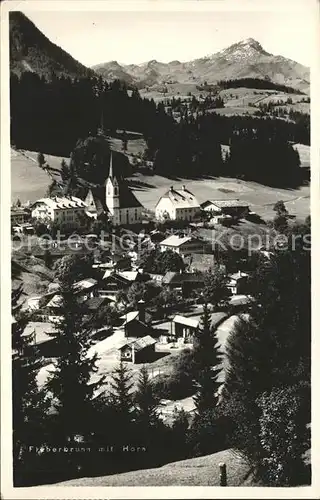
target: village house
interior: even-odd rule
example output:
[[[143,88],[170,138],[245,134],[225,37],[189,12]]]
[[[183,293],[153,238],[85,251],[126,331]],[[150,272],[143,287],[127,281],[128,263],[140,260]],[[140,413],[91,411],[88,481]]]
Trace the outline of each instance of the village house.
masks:
[[[155,210],[156,219],[162,221],[167,219],[174,220],[192,221],[200,210],[200,205],[195,196],[182,185],[182,189],[176,190],[172,186],[159,200],[156,205]]]
[[[48,302],[43,308],[42,313],[43,311],[43,315],[48,322],[53,323],[57,323],[63,319],[63,299],[61,295],[59,294],[55,294]]]
[[[93,278],[85,278],[73,284],[73,291],[74,295],[78,298],[79,302],[83,302],[93,297],[97,296],[98,281]],[[53,282],[48,285],[48,292],[52,294],[59,292],[60,288],[60,284]]]
[[[153,360],[155,356],[155,346],[157,341],[149,335],[143,337],[135,340],[128,340],[120,349],[120,354],[121,360],[125,361],[129,361],[133,363],[144,363],[149,362]]]
[[[181,292],[183,297],[190,297],[194,291],[204,286],[204,276],[200,273],[189,273],[167,272],[162,281],[162,285]]]
[[[199,319],[195,319],[187,317],[181,315],[177,315],[172,319],[173,327],[173,331],[175,336],[177,340],[182,339],[183,343],[189,343],[193,341],[195,335],[199,328],[200,323]]]
[[[87,355],[90,359],[93,355],[97,355],[101,358],[108,356],[113,355],[115,360],[121,360],[134,363],[146,363],[154,360],[155,356],[155,350],[156,340],[149,335],[139,338],[131,338],[125,337],[123,331],[120,330],[116,331],[110,336],[102,340],[89,348]]]
[[[11,211],[10,215],[11,219],[11,224],[12,226],[19,225],[27,223],[30,219],[30,210],[25,209],[21,207],[11,207]]]
[[[241,200],[237,199],[232,200],[209,200],[201,204],[201,209],[211,214],[211,221],[214,223],[219,223],[223,219],[227,217],[236,219],[245,218],[249,213],[249,207],[247,202],[240,201]]]
[[[126,181],[122,177],[115,174],[113,170],[113,160],[111,151],[110,158],[110,163],[108,176],[103,187],[93,188],[89,188],[85,201],[87,208],[87,215],[96,219],[100,215],[105,214],[109,217],[114,225],[129,225],[141,223],[142,219],[142,211],[143,207],[128,186]]]
[[[44,322],[30,321],[26,326],[22,334],[25,339],[29,339],[29,347],[30,353],[33,352],[40,356],[47,358],[56,357],[61,355],[61,346],[59,336],[57,336],[57,332],[53,324],[49,322]]]
[[[167,250],[171,250],[177,253],[183,257],[190,254],[195,253],[203,253],[206,245],[205,242],[197,238],[190,236],[185,236],[173,234],[164,240],[160,242],[160,251],[163,252]]]
[[[40,295],[36,295],[38,296],[29,297],[26,302],[27,308],[30,312],[38,310],[40,308],[40,304],[42,296]]]
[[[153,336],[154,330],[150,325],[146,323],[147,319],[147,316],[150,317],[145,308],[145,302],[141,299],[138,304],[138,310],[129,312],[122,316],[121,317],[122,323],[118,329],[124,332],[124,337],[135,338],[145,337],[143,336],[149,335]]]
[[[135,280],[138,275],[137,271],[133,276],[133,274],[129,275],[124,273],[112,270],[106,270],[101,281],[99,285],[98,295],[101,297],[107,297],[114,301],[117,300],[118,293],[121,291],[126,291]]]
[[[87,278],[83,279],[78,282],[74,283],[73,287],[74,293],[78,298],[79,302],[84,302],[90,298],[97,296],[98,281],[96,279],[92,278]]]
[[[93,265],[93,268],[98,268],[110,270],[130,270],[131,268],[131,259],[128,254],[124,255],[123,253],[112,252],[108,255],[104,255],[103,258],[103,262],[96,264]]]
[[[97,313],[100,308],[108,304],[110,304],[111,300],[105,297],[97,297],[95,296],[86,300],[84,305],[87,312],[87,314],[93,314]]]
[[[78,198],[73,196],[57,197],[58,196],[50,198],[41,198],[31,205],[31,217],[37,219],[46,223],[51,222],[57,224],[61,230],[66,229],[68,230],[73,229],[78,229],[85,226],[86,216],[86,210],[87,206],[85,202]]]
[[[239,271],[236,273],[230,274],[228,277],[228,281],[227,286],[230,291],[232,295],[236,295],[243,294],[247,293],[248,289],[248,281],[249,275],[246,273]]]

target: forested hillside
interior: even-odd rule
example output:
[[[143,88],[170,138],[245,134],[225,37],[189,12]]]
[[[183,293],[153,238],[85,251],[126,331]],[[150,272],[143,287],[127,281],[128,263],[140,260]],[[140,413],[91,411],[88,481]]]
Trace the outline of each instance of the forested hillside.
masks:
[[[93,70],[87,68],[62,49],[50,41],[22,12],[16,11],[12,11],[9,17],[10,41],[10,71],[20,76],[23,72],[32,72],[50,79],[53,74],[60,75],[67,75],[73,77],[87,76],[93,74]]]
[[[206,175],[228,175],[280,186],[300,184],[299,158],[289,143],[310,144],[309,119],[300,119],[300,115],[289,121],[267,116],[222,116],[204,111],[200,113],[182,115],[180,121],[175,121],[171,115],[166,113],[163,103],[141,98],[138,90],[129,91],[124,83],[117,80],[109,84],[101,78],[72,79],[64,76],[54,77],[51,81],[32,73],[24,73],[20,78],[11,74],[11,143],[16,147],[61,156],[69,156],[79,139],[96,134],[98,128],[103,125],[106,134],[112,137],[117,129],[141,132],[144,136],[147,144],[145,159],[154,161],[155,172],[164,175],[199,177]],[[230,154],[222,161],[221,144],[230,145]]]

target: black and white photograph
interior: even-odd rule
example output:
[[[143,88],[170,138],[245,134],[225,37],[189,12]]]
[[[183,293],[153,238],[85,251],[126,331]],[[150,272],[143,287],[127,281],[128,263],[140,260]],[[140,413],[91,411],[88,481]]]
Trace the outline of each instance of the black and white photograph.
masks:
[[[2,279],[2,320],[6,320],[1,361],[7,360],[6,382],[2,381],[7,421],[2,448],[10,473],[5,482],[13,488],[2,498],[29,498],[46,486],[44,498],[59,494],[63,499],[99,487],[109,499],[108,488],[131,487],[185,487],[190,498],[192,487],[218,487],[217,496],[228,495],[228,487],[247,487],[248,495],[276,488],[277,494],[314,498],[314,456],[311,452],[311,324],[311,194],[312,187],[310,115],[312,91],[311,76],[319,38],[316,34],[319,3],[311,1],[254,2],[221,0],[214,2],[91,2],[52,2],[40,1],[4,2],[1,22],[8,22],[0,43],[7,48],[7,74],[2,76],[8,130],[0,145],[9,163],[1,162],[3,248]],[[174,498],[172,491],[161,498]]]

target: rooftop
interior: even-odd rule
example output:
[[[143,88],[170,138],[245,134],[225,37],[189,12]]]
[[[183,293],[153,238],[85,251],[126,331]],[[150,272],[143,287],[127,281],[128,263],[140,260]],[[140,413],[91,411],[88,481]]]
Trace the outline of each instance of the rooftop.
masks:
[[[62,197],[42,198],[33,203],[32,208],[34,208],[40,204],[44,204],[51,208],[55,210],[57,209],[80,208],[85,208],[87,207],[86,203],[79,198],[72,196],[68,197]]]
[[[200,323],[201,322],[197,319],[193,319],[188,317],[180,316],[182,315],[177,315],[173,318],[173,322],[176,323],[182,324],[186,326],[189,326],[194,328],[198,328]]]
[[[73,285],[75,286],[74,287],[75,291],[80,291],[91,288],[97,284],[97,280],[93,278],[88,278],[81,280]]]
[[[97,310],[103,305],[107,302],[111,302],[109,301],[111,300],[105,297],[93,297],[85,302],[84,306],[88,309],[92,311],[96,311]]]
[[[47,304],[46,307],[50,308],[52,307],[57,308],[62,307],[63,303],[63,297],[59,294],[55,294]]]
[[[242,278],[247,278],[249,276],[248,274],[244,272],[239,271],[235,273],[229,275],[229,279],[232,280],[238,280]]]
[[[56,337],[56,331],[52,323],[42,322],[29,322],[26,326],[24,330],[22,335],[26,337],[33,337],[34,343],[39,344],[49,341]]]
[[[120,271],[119,270],[118,275],[130,281],[135,281],[139,273],[137,272],[139,271]]]
[[[122,326],[125,324],[127,324],[136,319],[138,319],[139,315],[139,311],[131,311],[124,315],[119,318],[124,320],[124,322]]]
[[[162,245],[174,247],[178,247],[192,240],[192,238],[191,236],[187,236],[181,237],[177,235],[172,235],[160,242],[160,245]]]
[[[24,209],[20,207],[11,207],[11,216],[18,215],[30,215],[30,211],[26,209]]]
[[[146,336],[132,341],[129,340],[125,345],[121,346],[123,347],[129,346],[133,347],[136,352],[137,352],[143,349],[152,345],[156,344],[156,340],[154,339],[149,335]]]
[[[205,202],[200,207],[205,208],[211,205],[213,205],[219,208],[248,207],[248,203],[243,201],[241,201],[238,199],[235,199],[231,200],[209,200]]]
[[[195,208],[200,207],[199,203],[194,194],[189,191],[183,185],[181,189],[176,190],[172,187],[161,197],[157,204],[157,206],[162,198],[168,198],[171,202],[176,208]]]

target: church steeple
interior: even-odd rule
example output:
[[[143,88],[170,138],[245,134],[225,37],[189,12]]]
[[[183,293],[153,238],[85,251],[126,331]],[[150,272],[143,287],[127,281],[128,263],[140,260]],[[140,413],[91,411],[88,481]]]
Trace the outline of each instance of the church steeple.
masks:
[[[106,181],[106,204],[109,210],[112,215],[114,214],[114,210],[119,208],[119,186],[118,181],[113,171],[113,158],[112,151],[110,151],[110,156],[109,173],[108,177]]]
[[[108,176],[112,181],[113,179],[113,164],[112,151],[110,151],[110,157],[109,172],[109,176]]]

